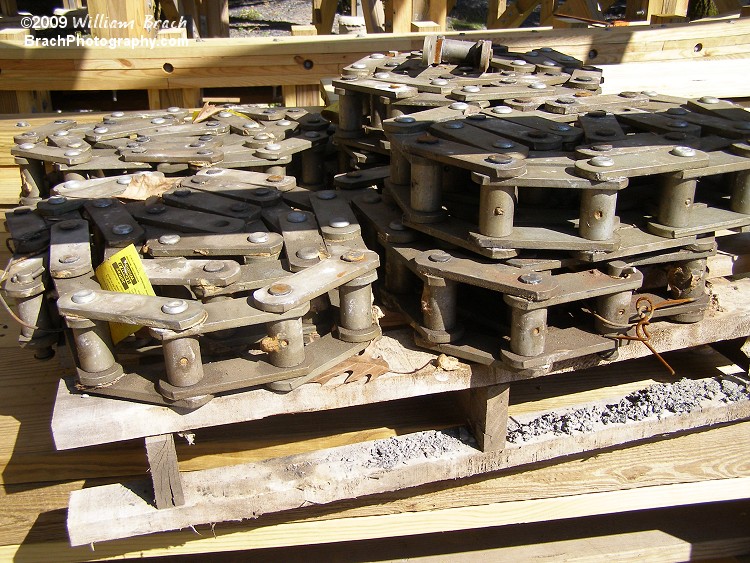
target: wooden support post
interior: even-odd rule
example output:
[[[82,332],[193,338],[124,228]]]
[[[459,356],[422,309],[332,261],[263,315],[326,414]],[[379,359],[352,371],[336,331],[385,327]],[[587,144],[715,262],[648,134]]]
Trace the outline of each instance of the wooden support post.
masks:
[[[51,100],[49,91],[4,90],[6,91],[0,91],[0,113],[35,113],[52,112],[52,107]],[[0,41],[24,41],[25,37],[29,34],[29,30],[22,28],[6,28],[0,30]]]
[[[488,12],[488,20],[487,25],[488,29],[512,28],[519,27],[534,10],[541,0],[518,0],[515,4],[506,7],[506,3],[502,0],[497,0],[496,6],[492,12]],[[493,4],[496,0],[490,0]]]
[[[161,509],[184,505],[185,503],[181,479],[179,471],[173,433],[145,438],[146,453],[154,489],[156,508]]]
[[[385,28],[386,32],[397,33],[409,33],[411,30],[411,22],[413,19],[413,0],[384,0],[385,22]]]
[[[319,106],[324,105],[320,96],[320,90],[319,85],[282,85],[282,93],[284,101],[284,105],[288,107],[303,106]],[[316,26],[311,25],[294,25],[291,29],[292,36],[313,36],[317,34]]]
[[[228,0],[202,0],[201,8],[202,14],[206,18],[207,37],[229,37],[229,21]]]
[[[507,8],[507,0],[489,0],[486,24],[488,29],[493,29],[498,27],[498,22],[505,12]]]
[[[17,16],[18,14],[17,0],[0,0],[0,15],[6,17],[10,17]]]
[[[540,15],[540,26],[552,26],[554,18],[553,15],[556,8],[557,4],[556,0],[542,0],[541,4]]]
[[[153,15],[153,5],[151,0],[131,0],[124,2],[115,2],[108,0],[89,0],[87,2],[90,20],[92,24],[91,33],[93,37],[102,38],[122,38],[149,37],[155,34],[155,30],[145,29],[146,15]],[[110,22],[127,22],[127,26],[123,27],[106,25]],[[130,22],[134,23],[131,27]]]
[[[317,35],[331,35],[333,24],[336,12],[337,2],[336,0],[313,0],[312,7],[312,21],[317,30]]]
[[[740,16],[741,18],[750,17],[750,5],[746,6],[743,6],[740,11]]]
[[[485,452],[503,450],[505,446],[508,420],[509,384],[499,384],[486,387],[473,388],[467,391],[468,395],[467,413],[472,430],[481,450]]]
[[[431,21],[439,26],[438,31],[445,31],[447,12],[447,0],[412,0],[412,31],[414,31],[414,24],[422,22]]]
[[[162,109],[174,106],[186,108],[194,108],[202,106],[202,93],[200,88],[189,88],[185,89],[174,89],[148,90],[148,95],[149,109]]]
[[[382,0],[362,0],[362,8],[368,34],[369,33],[382,33],[386,31],[385,26],[385,15],[384,6]]]

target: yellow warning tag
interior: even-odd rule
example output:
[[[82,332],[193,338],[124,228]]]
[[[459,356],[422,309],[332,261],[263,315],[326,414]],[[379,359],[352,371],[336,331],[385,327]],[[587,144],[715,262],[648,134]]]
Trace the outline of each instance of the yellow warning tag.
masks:
[[[143,267],[135,246],[131,244],[113,255],[96,268],[96,277],[103,290],[144,295],[156,295]],[[110,327],[113,343],[116,344],[126,337],[132,334],[142,327],[141,326],[110,322]]]

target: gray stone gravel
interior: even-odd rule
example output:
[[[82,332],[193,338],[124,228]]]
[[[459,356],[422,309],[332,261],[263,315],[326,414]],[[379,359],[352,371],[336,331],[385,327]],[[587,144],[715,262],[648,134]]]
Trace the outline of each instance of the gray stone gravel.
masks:
[[[365,463],[365,467],[373,467],[389,469],[412,460],[439,457],[444,454],[459,449],[465,444],[473,442],[473,438],[465,428],[456,428],[440,431],[427,431],[402,437],[394,437],[375,442],[370,451],[370,459]]]
[[[712,401],[726,404],[744,400],[750,400],[750,390],[747,385],[737,383],[728,379],[714,379],[696,381],[684,378],[674,383],[654,384],[645,389],[631,393],[618,402],[601,406],[592,406],[559,413],[551,412],[524,423],[520,423],[510,418],[508,430],[508,441],[512,443],[522,443],[544,435],[570,435],[575,433],[590,432],[610,424],[638,421],[651,417],[659,418],[671,414],[688,413],[701,407],[705,402]]]

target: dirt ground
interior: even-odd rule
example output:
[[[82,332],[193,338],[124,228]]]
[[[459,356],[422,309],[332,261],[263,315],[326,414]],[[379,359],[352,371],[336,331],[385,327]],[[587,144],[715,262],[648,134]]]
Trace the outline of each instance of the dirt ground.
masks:
[[[230,37],[269,36],[278,36],[289,35],[292,25],[310,24],[312,15],[312,0],[229,0],[230,32]],[[462,28],[464,24],[471,28],[480,27],[486,16],[487,0],[458,0],[454,9],[449,16],[448,27]],[[341,11],[348,15],[349,1],[339,3],[345,9]],[[336,20],[333,27],[333,32],[338,33],[338,21]]]

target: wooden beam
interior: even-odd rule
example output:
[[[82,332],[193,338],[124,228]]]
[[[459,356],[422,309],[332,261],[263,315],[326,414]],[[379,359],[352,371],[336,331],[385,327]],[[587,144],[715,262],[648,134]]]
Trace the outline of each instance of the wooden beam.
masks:
[[[362,0],[363,15],[368,33],[382,33],[386,31],[385,26],[385,14],[383,0]]]
[[[87,3],[90,20],[92,22],[91,35],[98,38],[126,38],[149,37],[155,35],[155,30],[146,28],[146,14],[153,15],[153,6],[151,0],[132,0],[117,2],[109,0],[88,0]],[[110,25],[115,22],[124,24],[124,26]]]
[[[194,108],[202,106],[202,94],[200,88],[183,88],[181,89],[162,89],[156,90],[152,89],[148,90],[149,109],[162,109],[174,106],[189,108]]]
[[[5,114],[38,113],[44,113],[53,111],[49,90],[16,90],[0,91],[0,113]],[[4,28],[0,30],[0,41],[15,41],[20,42],[24,41],[26,37],[30,35],[29,30],[24,28]]]
[[[337,0],[313,0],[312,5],[312,21],[316,28],[318,35],[331,35],[333,24],[336,12]]]
[[[541,0],[518,0],[513,4],[507,7],[507,3],[501,0],[497,0],[497,6],[492,12],[488,12],[488,18],[491,16],[495,21],[488,21],[487,29],[517,28],[523,23],[539,4]],[[503,8],[503,4],[506,4],[505,9],[501,12],[499,11]],[[495,0],[490,0],[494,3]]]
[[[507,8],[507,0],[489,0],[488,5],[488,9],[486,23],[488,29],[497,29],[501,18],[504,14]]]
[[[503,384],[467,390],[468,398],[467,414],[470,426],[481,451],[485,452],[502,450],[505,446],[508,421],[508,409],[510,390],[510,384]]]
[[[399,34],[400,33],[409,33],[411,30],[411,22],[413,19],[413,0],[383,0],[385,16],[385,28],[386,32]]]
[[[296,86],[290,85],[282,85],[282,93],[285,107],[294,107],[301,106],[305,107],[312,106],[322,106],[323,104],[320,94],[320,89],[318,85],[300,85]],[[313,36],[317,35],[317,28],[313,25],[294,25],[291,29],[292,36]]]
[[[154,501],[157,509],[165,509],[183,505],[185,501],[173,435],[171,433],[165,435],[146,437],[145,442],[146,453],[154,492]]]
[[[442,31],[443,28],[437,23],[434,21],[411,21],[411,31],[419,33],[436,33]]]

